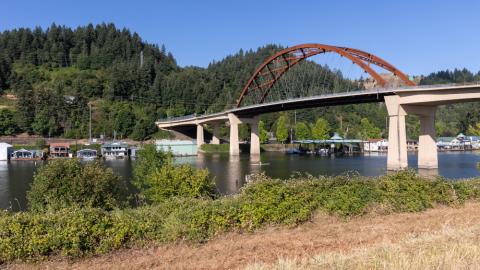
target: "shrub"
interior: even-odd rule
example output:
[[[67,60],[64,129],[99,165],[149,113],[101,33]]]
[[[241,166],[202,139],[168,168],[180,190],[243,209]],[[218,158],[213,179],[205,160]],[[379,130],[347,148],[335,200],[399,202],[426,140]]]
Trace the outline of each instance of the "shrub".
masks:
[[[161,202],[172,197],[199,198],[207,198],[208,197],[213,198],[216,193],[215,183],[207,170],[197,170],[188,165],[174,166],[170,164],[166,164],[159,169],[145,177],[145,183],[150,187],[142,191],[147,199],[154,202]]]
[[[188,165],[175,166],[172,161],[171,154],[156,150],[155,145],[146,145],[140,152],[134,167],[134,184],[139,190],[144,199],[150,202],[161,202],[172,197],[199,198],[213,198],[216,194],[216,189],[214,181],[207,170],[197,170]]]
[[[51,161],[39,169],[34,178],[31,188],[27,193],[28,206],[31,211],[40,212],[44,212],[48,210],[57,210],[62,208],[75,206],[80,207],[93,207],[105,209],[112,209],[123,205],[123,195],[125,195],[126,187],[124,182],[109,169],[105,168],[100,162],[89,163],[82,165],[78,159],[59,159]]]

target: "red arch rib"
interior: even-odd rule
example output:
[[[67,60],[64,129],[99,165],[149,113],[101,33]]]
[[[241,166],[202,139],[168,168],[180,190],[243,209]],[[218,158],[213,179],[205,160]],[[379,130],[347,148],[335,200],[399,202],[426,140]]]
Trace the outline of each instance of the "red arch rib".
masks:
[[[263,103],[268,95],[270,90],[273,86],[289,69],[303,60],[312,56],[323,53],[332,52],[336,53],[350,60],[372,76],[381,86],[386,86],[387,82],[374,70],[369,65],[373,64],[392,73],[400,78],[406,85],[412,86],[416,84],[409,80],[408,76],[381,58],[369,53],[360,50],[344,47],[340,47],[321,44],[303,44],[287,48],[278,52],[266,60],[260,65],[244,87],[237,102],[237,107],[239,107],[247,94],[254,91],[260,91],[260,95],[259,103]],[[270,67],[270,65],[276,65],[276,67]]]

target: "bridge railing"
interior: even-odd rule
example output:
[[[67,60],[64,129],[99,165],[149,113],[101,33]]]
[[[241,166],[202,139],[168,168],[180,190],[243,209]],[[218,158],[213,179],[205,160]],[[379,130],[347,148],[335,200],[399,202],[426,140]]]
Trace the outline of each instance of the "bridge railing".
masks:
[[[195,113],[193,114],[183,116],[173,117],[169,117],[157,120],[157,122],[170,122],[175,121],[184,120],[197,117],[197,114]]]

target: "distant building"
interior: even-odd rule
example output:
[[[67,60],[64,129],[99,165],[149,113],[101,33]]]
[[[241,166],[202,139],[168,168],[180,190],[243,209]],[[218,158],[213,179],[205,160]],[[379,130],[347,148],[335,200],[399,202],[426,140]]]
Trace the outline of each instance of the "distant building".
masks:
[[[113,142],[109,143],[106,143],[101,146],[101,152],[102,156],[106,159],[123,159],[128,157],[128,144],[124,142]]]
[[[13,149],[12,145],[6,143],[0,142],[0,161],[5,161],[9,160],[12,153],[13,153]]]
[[[157,151],[161,151],[170,152],[175,156],[188,156],[197,155],[197,145],[195,141],[191,140],[156,140],[155,143]]]
[[[21,149],[14,151],[11,155],[11,160],[37,160],[42,159],[43,155],[43,151],[39,150],[31,150]]]
[[[51,143],[49,148],[50,152],[50,157],[53,158],[66,158],[71,157],[70,152],[70,144],[68,143]]]
[[[388,140],[384,139],[370,139],[364,143],[364,151],[371,152],[384,152],[388,150]]]
[[[97,150],[93,149],[82,149],[78,151],[77,152],[77,158],[85,160],[92,160],[97,158]]]
[[[437,146],[439,150],[465,150],[480,149],[480,137],[476,136],[467,136],[461,133],[455,137],[441,137],[437,138]]]

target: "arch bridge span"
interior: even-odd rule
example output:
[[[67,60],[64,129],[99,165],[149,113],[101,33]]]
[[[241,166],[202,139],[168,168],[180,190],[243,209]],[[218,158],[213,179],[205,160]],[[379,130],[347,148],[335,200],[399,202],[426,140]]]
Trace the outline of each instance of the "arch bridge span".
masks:
[[[190,126],[197,128],[197,145],[200,146],[205,143],[203,125],[208,124],[213,126],[213,136],[211,143],[216,144],[220,143],[219,134],[219,124],[226,123],[230,126],[230,155],[239,155],[238,125],[242,123],[250,124],[251,129],[250,154],[255,155],[260,154],[260,145],[258,127],[259,115],[266,113],[306,108],[377,102],[385,102],[389,118],[389,123],[387,169],[392,170],[402,169],[408,167],[405,121],[405,115],[417,115],[420,119],[420,129],[418,159],[418,167],[425,169],[438,169],[437,149],[435,139],[435,116],[436,108],[441,105],[464,102],[480,101],[480,83],[420,86],[416,86],[413,82],[409,80],[407,75],[377,56],[355,49],[317,44],[304,44],[285,49],[270,57],[261,65],[257,69],[241,91],[236,108],[213,114],[156,121],[158,127],[164,129],[174,129],[179,127]],[[265,98],[274,84],[294,65],[311,56],[326,52],[334,52],[351,60],[365,70],[384,88],[380,89],[348,92],[291,99],[272,102],[265,102]],[[390,72],[399,78],[405,86],[397,87],[389,87],[384,79],[370,67],[371,63]],[[246,96],[253,94],[258,98],[256,104],[244,106],[242,102]]]

